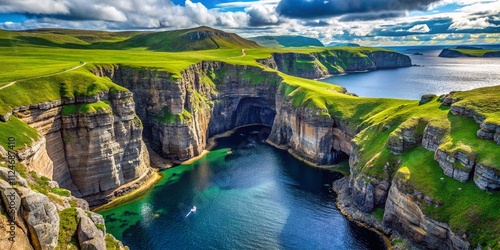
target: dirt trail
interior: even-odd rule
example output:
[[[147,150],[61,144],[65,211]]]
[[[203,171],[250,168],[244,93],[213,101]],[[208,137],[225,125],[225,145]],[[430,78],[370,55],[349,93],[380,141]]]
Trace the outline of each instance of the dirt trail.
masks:
[[[75,70],[81,67],[86,65],[87,63],[88,62],[84,62],[84,63],[67,70],[55,73],[48,74],[46,75],[31,77],[14,81],[13,81],[8,84],[4,86],[0,87],[0,90],[6,88],[15,84],[16,82],[21,81],[34,79],[46,77],[52,76],[64,73]]]

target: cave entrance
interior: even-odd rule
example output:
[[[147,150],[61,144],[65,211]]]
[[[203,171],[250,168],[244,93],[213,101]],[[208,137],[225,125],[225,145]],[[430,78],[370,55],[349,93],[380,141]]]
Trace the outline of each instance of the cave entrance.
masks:
[[[232,117],[232,122],[234,127],[239,127],[245,125],[256,124],[260,124],[272,127],[276,113],[274,105],[274,100],[269,100],[262,98],[256,98],[250,97],[241,99]]]
[[[322,164],[329,165],[340,165],[338,164],[348,163],[349,159],[349,155],[344,152],[340,150],[336,150],[332,147],[329,154],[327,156],[324,163]]]

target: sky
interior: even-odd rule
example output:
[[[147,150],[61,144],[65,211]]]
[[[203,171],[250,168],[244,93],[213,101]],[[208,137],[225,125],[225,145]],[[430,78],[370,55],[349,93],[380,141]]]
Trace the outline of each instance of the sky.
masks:
[[[238,0],[98,0],[0,0],[0,29],[11,30],[19,30],[43,28],[61,28],[117,31],[128,30],[169,30],[195,27],[204,25],[236,33],[244,37],[250,37],[264,35],[300,35],[317,38],[325,44],[334,43],[356,43],[369,46],[408,45],[475,44],[500,44],[500,0]]]

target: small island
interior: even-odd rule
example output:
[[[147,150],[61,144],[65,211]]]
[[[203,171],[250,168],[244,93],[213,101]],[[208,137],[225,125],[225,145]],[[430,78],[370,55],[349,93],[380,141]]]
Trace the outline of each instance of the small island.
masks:
[[[448,49],[443,49],[439,55],[439,57],[455,58],[458,57],[500,57],[500,50],[482,49],[484,48],[469,46],[457,46],[456,48]]]

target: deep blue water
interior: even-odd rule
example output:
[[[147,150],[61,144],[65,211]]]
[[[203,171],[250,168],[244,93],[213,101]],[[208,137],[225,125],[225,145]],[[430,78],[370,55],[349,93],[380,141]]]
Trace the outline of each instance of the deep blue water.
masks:
[[[322,169],[310,167],[295,159],[286,152],[273,148],[260,140],[265,139],[250,133],[263,127],[249,127],[240,130],[230,137],[219,139],[217,148],[201,159],[193,164],[179,166],[162,172],[163,179],[153,190],[137,200],[103,212],[108,230],[132,249],[287,249],[384,249],[384,244],[375,233],[355,225],[342,216],[336,207],[334,194],[326,186],[342,175]],[[197,212],[185,217],[189,210],[194,204],[197,208]],[[232,154],[226,155],[231,147]]]
[[[392,47],[397,51],[408,54],[411,58],[413,64],[421,65],[424,67],[412,67],[395,69],[381,70],[365,73],[358,73],[339,76],[334,76],[322,80],[322,81],[342,86],[346,88],[349,92],[365,97],[385,97],[407,99],[418,99],[425,94],[435,94],[439,95],[448,93],[452,91],[464,90],[468,90],[476,88],[496,85],[500,85],[500,58],[442,58],[438,57],[441,50],[436,47]],[[424,55],[412,55],[416,52],[420,52]]]

